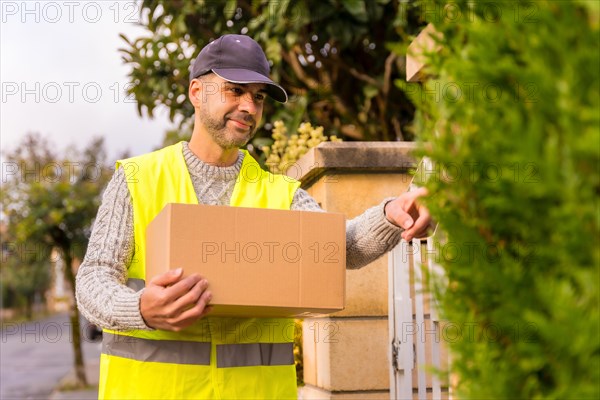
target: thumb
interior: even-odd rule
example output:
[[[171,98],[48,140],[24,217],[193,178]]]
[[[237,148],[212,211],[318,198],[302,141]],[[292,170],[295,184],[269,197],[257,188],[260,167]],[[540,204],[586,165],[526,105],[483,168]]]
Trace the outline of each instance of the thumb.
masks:
[[[412,217],[407,213],[403,210],[398,210],[396,215],[395,218],[403,229],[409,229],[414,223],[414,221]]]
[[[177,282],[181,278],[183,271],[181,267],[176,269],[167,271],[153,278],[149,283],[160,286],[168,286]]]
[[[405,211],[409,211],[414,208],[418,199],[427,195],[428,193],[427,189],[425,188],[418,188],[418,189],[408,192],[405,193],[406,197],[405,196],[405,201],[403,205],[403,210]]]
[[[404,194],[399,197],[387,203],[384,209],[385,216],[389,221],[397,226],[401,227],[406,230],[410,228],[414,223],[414,221],[406,208],[405,210],[406,202],[406,198],[407,194]]]

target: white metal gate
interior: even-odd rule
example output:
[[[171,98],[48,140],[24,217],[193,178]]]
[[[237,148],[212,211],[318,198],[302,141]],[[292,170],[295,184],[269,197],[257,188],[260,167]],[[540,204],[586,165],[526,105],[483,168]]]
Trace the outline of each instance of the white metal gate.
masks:
[[[391,342],[389,354],[390,364],[390,399],[451,399],[448,382],[448,354],[444,345],[436,301],[424,279],[424,274],[439,277],[442,269],[435,263],[434,242],[431,237],[426,239],[415,239],[410,243],[403,240],[391,253],[389,259],[389,330]],[[447,371],[440,374],[433,371]]]

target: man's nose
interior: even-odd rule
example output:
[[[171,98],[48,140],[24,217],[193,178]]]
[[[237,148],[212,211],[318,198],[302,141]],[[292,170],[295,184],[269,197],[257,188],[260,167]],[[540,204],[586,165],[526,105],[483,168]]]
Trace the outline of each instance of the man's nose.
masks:
[[[247,93],[242,96],[240,96],[239,100],[239,104],[238,108],[242,111],[244,111],[252,115],[255,115],[257,111],[258,107],[254,97],[254,94],[250,93]]]

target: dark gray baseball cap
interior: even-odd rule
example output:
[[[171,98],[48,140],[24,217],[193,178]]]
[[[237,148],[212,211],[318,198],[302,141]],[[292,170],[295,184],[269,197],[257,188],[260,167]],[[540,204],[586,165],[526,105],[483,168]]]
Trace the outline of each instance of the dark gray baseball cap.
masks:
[[[196,58],[192,66],[190,79],[194,79],[211,71],[227,81],[244,84],[251,83],[266,83],[266,93],[277,101],[285,103],[288,98],[286,91],[279,85],[274,82],[269,78],[270,68],[266,57],[260,45],[249,36],[243,35],[228,34],[222,36],[205,46]]]

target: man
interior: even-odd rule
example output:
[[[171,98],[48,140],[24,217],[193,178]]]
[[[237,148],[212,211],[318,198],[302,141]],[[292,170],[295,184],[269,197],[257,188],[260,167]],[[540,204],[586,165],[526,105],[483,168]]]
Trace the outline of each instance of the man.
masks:
[[[86,256],[77,275],[77,298],[80,309],[87,318],[105,329],[101,360],[99,398],[296,398],[292,345],[276,328],[286,320],[225,318],[210,317],[210,283],[197,274],[185,277],[181,269],[167,272],[153,279],[146,286],[144,259],[146,226],[167,202],[174,202],[322,211],[316,202],[294,181],[264,172],[263,179],[250,181],[243,179],[244,172],[258,164],[247,152],[240,150],[253,136],[262,118],[263,106],[267,96],[281,102],[287,101],[286,91],[269,78],[269,64],[260,46],[251,38],[241,35],[225,35],[206,46],[197,57],[192,68],[188,95],[195,109],[194,129],[189,143],[182,142],[149,154],[118,162],[115,174],[105,191],[92,234]],[[349,269],[362,267],[393,248],[403,236],[407,240],[424,234],[429,224],[429,213],[415,201],[426,193],[422,189],[383,202],[347,223],[347,257]],[[238,334],[249,324],[255,324],[270,333],[251,340]]]

